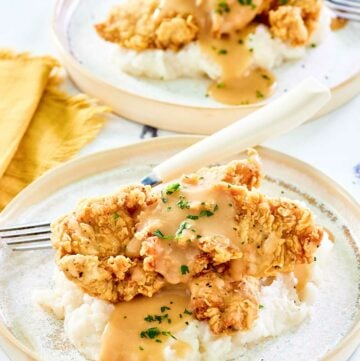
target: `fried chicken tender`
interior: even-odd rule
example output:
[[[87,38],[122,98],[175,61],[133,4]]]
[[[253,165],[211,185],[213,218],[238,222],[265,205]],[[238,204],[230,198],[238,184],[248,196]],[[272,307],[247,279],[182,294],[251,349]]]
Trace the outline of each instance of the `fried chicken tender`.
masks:
[[[322,6],[321,0],[307,0],[303,1],[297,0],[289,0],[286,5],[277,8],[269,11],[269,16],[270,30],[274,36],[284,41],[289,43],[293,46],[299,46],[308,44],[312,34],[316,28]]]
[[[191,294],[191,304],[195,317],[201,320],[206,319],[215,334],[230,330],[247,330],[257,318],[259,285],[259,278],[292,271],[296,265],[312,263],[314,253],[322,238],[322,229],[316,225],[311,212],[296,201],[267,197],[254,188],[259,185],[262,177],[258,156],[255,151],[250,151],[248,159],[229,163],[228,165],[202,169],[176,182],[152,189],[141,185],[125,186],[113,195],[82,201],[75,210],[52,223],[52,243],[57,252],[57,264],[66,277],[91,295],[111,302],[128,301],[140,294],[150,298],[167,284],[187,284]]]
[[[214,271],[210,271],[192,279],[190,283],[190,287],[191,297],[190,306],[196,318],[200,320],[207,320],[212,331],[216,334],[231,330],[249,330],[258,316],[259,304],[259,292],[260,294],[259,280],[253,277],[246,276],[239,281],[235,281],[226,275],[220,274]]]
[[[159,11],[160,0],[134,0],[123,3],[112,10],[106,21],[95,25],[96,30],[101,37],[110,42],[116,43],[125,48],[133,49],[139,51],[147,49],[168,49],[177,50],[189,43],[197,39],[199,28],[192,14],[181,14],[173,11],[163,12]]]
[[[151,267],[151,239],[151,235],[136,231],[136,225],[139,220],[139,214],[145,209],[157,204],[159,200],[158,195],[152,194],[150,187],[137,185],[123,187],[116,193],[109,196],[83,200],[78,205],[75,210],[53,222],[52,227],[52,243],[57,252],[57,263],[68,279],[74,282],[87,293],[99,298],[112,302],[132,299],[137,294],[142,294],[149,297],[161,288],[165,283],[162,275],[153,271]],[[256,152],[251,151],[247,160],[233,162],[228,166],[214,167],[207,171],[209,177],[216,173],[218,178],[232,180],[238,182],[245,181],[248,187],[259,184],[261,176],[260,163]],[[198,273],[207,267],[209,261],[206,255],[198,250],[194,272]],[[143,258],[140,254],[140,245],[136,243],[146,238],[149,243],[147,264],[143,264]],[[132,241],[136,244],[135,250],[130,253],[129,248]],[[205,175],[205,170],[200,173]]]
[[[201,178],[206,176],[207,180],[215,183],[218,182],[226,182],[235,185],[242,185],[247,187],[247,189],[258,188],[261,184],[261,180],[263,176],[261,169],[261,163],[258,154],[254,149],[249,149],[247,155],[248,157],[246,161],[233,161],[224,166],[219,166],[211,168],[211,173],[209,173],[209,168],[202,168],[195,173],[186,175],[182,177],[182,182],[192,185],[197,185],[201,179]]]

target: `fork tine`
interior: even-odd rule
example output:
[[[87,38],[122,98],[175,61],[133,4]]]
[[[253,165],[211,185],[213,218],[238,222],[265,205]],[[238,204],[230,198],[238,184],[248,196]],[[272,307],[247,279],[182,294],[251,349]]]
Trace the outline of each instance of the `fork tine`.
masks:
[[[45,227],[47,228],[33,228],[21,230],[16,230],[0,233],[0,238],[4,239],[11,238],[15,238],[33,235],[37,235],[41,234],[50,233],[51,231],[50,227]]]
[[[346,6],[350,8],[348,9],[355,8],[359,8],[360,6],[360,2],[352,0],[327,0],[326,2],[331,4],[340,5]]]
[[[42,244],[33,245],[17,246],[12,248],[13,251],[23,251],[38,250],[51,249],[52,247],[50,243],[49,244],[45,244],[41,243]]]
[[[356,7],[348,6],[343,4],[331,3],[328,2],[328,7],[333,10],[338,11],[345,15],[348,14],[360,14],[360,7]]]
[[[50,234],[45,234],[41,235],[36,235],[27,237],[15,238],[7,239],[3,239],[7,244],[8,245],[14,245],[30,243],[39,242],[43,242],[50,241]]]
[[[340,11],[335,11],[337,10],[332,9],[333,13],[337,16],[342,18],[359,22],[360,20],[360,13],[358,14],[345,13]]]
[[[15,231],[19,230],[35,228],[46,227],[50,227],[50,223],[49,222],[45,222],[43,223],[35,223],[25,224],[13,226],[8,227],[0,228],[0,235],[4,232]]]

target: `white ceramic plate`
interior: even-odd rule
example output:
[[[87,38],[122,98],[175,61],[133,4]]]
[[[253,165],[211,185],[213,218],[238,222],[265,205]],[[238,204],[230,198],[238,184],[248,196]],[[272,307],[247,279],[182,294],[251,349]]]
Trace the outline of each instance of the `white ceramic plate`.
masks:
[[[360,210],[358,205],[336,184],[318,171],[295,159],[265,148],[259,148],[266,175],[262,190],[271,195],[287,197],[304,201],[316,215],[318,222],[328,228],[337,238],[329,261],[311,319],[281,337],[268,340],[250,349],[241,361],[264,359],[268,361],[302,360],[320,360],[327,354],[327,360],[347,360],[360,341],[359,293],[360,271],[359,243],[360,237]],[[120,184],[137,181],[156,164],[197,141],[198,137],[170,137],[150,140],[76,159],[50,171],[19,194],[1,215],[0,225],[49,220],[71,209],[80,198],[113,192]],[[27,360],[27,354],[48,361],[84,360],[65,339],[62,330],[62,322],[56,321],[35,305],[32,299],[34,289],[49,287],[54,264],[52,251],[13,253],[0,244],[0,339],[0,344],[5,348],[13,361]]]
[[[244,106],[227,106],[216,102],[205,96],[209,81],[205,79],[181,79],[173,81],[159,81],[133,77],[121,72],[114,58],[117,54],[117,46],[102,40],[95,32],[94,25],[104,19],[112,6],[126,0],[58,0],[54,18],[54,30],[56,42],[62,59],[70,74],[80,88],[110,105],[117,113],[130,119],[142,123],[170,130],[192,133],[209,134],[250,113],[263,104]],[[300,81],[312,74],[333,90],[333,101],[321,111],[321,115],[338,107],[360,91],[360,47],[354,45],[360,43],[360,24],[351,21],[343,30],[331,32],[325,41],[315,49],[310,49],[302,60],[286,64],[275,70],[278,81],[277,89],[274,98],[296,85]]]

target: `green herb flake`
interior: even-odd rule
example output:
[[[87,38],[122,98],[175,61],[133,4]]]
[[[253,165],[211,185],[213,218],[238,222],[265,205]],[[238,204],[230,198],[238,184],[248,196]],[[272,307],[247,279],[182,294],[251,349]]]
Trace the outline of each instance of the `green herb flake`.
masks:
[[[188,214],[187,219],[195,220],[199,219],[199,216],[193,215],[189,215]]]
[[[243,44],[244,43],[243,39],[239,39],[238,42],[238,44]]]
[[[214,215],[214,213],[208,210],[202,210],[199,215],[201,217],[210,217]]]
[[[228,53],[227,49],[220,49],[218,52],[219,55],[224,55],[228,54]]]
[[[183,313],[188,315],[192,315],[192,312],[188,310],[187,311],[186,307]]]
[[[268,75],[264,74],[262,74],[261,77],[266,80],[270,80],[270,77]]]
[[[115,221],[119,218],[119,215],[116,211],[113,215],[113,217]]]
[[[311,48],[316,48],[317,44],[313,43],[309,46],[311,46]]]
[[[141,331],[140,336],[141,338],[145,338],[154,339],[159,335],[161,334],[161,333],[160,329],[156,327],[152,327],[145,330]]]
[[[170,239],[174,238],[171,236],[166,236],[158,229],[156,230],[152,233],[153,236],[157,236],[158,238],[165,239]]]
[[[144,351],[144,348],[141,346],[139,346],[139,350],[142,351]]]
[[[263,309],[265,307],[261,304],[259,304],[259,309]]]
[[[184,275],[190,273],[189,269],[187,265],[181,265],[180,267],[180,271],[182,275]]]
[[[181,223],[176,233],[175,237],[177,238],[181,236],[184,230],[188,228],[189,226],[189,224],[185,221]]]
[[[166,187],[166,194],[169,195],[173,194],[174,193],[180,189],[180,184],[178,183],[174,183],[169,185]]]
[[[221,82],[219,84],[218,82],[216,86],[218,89],[222,89],[225,88],[225,84]]]
[[[256,92],[256,97],[259,98],[264,98],[264,96],[262,92],[258,90]]]
[[[179,208],[184,209],[189,209],[190,207],[190,203],[189,201],[184,198],[186,197],[181,196],[179,201],[176,203]]]

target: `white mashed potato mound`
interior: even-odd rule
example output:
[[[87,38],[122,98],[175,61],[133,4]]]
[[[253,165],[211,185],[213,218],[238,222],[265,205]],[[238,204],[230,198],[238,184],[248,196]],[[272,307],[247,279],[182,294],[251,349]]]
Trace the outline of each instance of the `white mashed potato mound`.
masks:
[[[156,49],[146,50],[139,52],[134,50],[121,48],[116,48],[114,55],[114,61],[119,64],[120,69],[124,72],[137,77],[144,77],[152,79],[167,80],[172,80],[180,78],[197,78],[205,76],[214,80],[219,79],[221,75],[221,68],[208,57],[202,50],[198,42],[192,42],[179,51],[166,50]],[[246,45],[249,49],[253,49],[253,55],[254,65],[266,68],[270,70],[280,66],[285,62],[300,59],[306,54],[306,46],[292,47],[279,39],[273,38],[267,27],[263,25],[259,25],[254,33],[249,36],[247,40]],[[325,7],[320,16],[318,26],[311,39],[311,43],[320,44],[324,39],[330,30],[331,12]]]
[[[321,281],[322,267],[333,245],[325,232],[322,243],[316,253],[316,261],[312,266],[311,276],[304,293],[304,301],[300,302],[295,287],[297,281],[293,273],[280,275],[269,285],[261,288],[259,317],[249,331],[239,332],[233,336],[225,335],[220,337],[213,335],[206,322],[193,321],[181,331],[175,335],[177,339],[186,342],[189,346],[189,353],[182,359],[177,358],[173,346],[176,341],[170,338],[164,350],[165,361],[215,361],[229,359],[235,359],[246,352],[246,345],[258,342],[265,338],[277,336],[297,326],[311,315],[311,306],[315,299],[318,286]],[[50,290],[37,291],[35,295],[36,302],[46,310],[54,313],[57,318],[64,319],[64,327],[65,333],[71,343],[87,358],[94,361],[99,360],[101,337],[112,313],[114,306],[104,301],[98,300],[85,294],[75,285],[66,279],[62,272],[56,270],[54,288]]]

